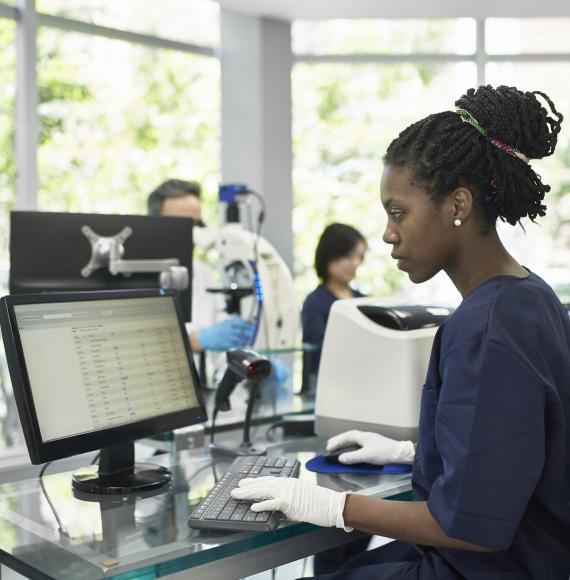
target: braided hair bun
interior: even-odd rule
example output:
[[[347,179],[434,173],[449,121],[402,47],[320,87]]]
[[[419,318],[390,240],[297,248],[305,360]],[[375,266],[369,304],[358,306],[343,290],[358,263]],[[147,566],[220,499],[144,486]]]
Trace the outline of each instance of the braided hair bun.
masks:
[[[455,103],[459,112],[446,112],[428,116],[407,128],[390,144],[384,159],[387,164],[407,167],[416,183],[423,185],[436,200],[441,199],[459,186],[469,187],[476,195],[476,200],[482,211],[486,230],[493,228],[497,218],[514,225],[526,216],[533,220],[537,217],[545,215],[544,194],[550,190],[526,161],[553,155],[563,118],[547,95],[539,91],[523,92],[513,87],[501,86],[494,88],[488,85],[469,90]],[[549,110],[540,102],[542,98]]]
[[[488,85],[472,89],[455,102],[456,106],[468,111],[486,131],[488,138],[496,138],[521,152],[531,159],[539,159],[553,154],[561,127],[562,116],[557,111],[548,96],[539,91],[523,92],[514,87],[500,86],[495,89]],[[537,95],[546,101],[556,119],[554,119],[538,100]]]

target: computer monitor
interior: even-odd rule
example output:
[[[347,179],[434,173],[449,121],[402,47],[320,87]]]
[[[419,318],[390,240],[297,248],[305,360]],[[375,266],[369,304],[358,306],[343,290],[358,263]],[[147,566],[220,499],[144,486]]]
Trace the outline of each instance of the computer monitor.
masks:
[[[169,482],[169,475],[164,468],[134,465],[134,440],[155,435],[206,420],[206,411],[197,387],[198,382],[187,336],[178,303],[173,292],[161,290],[77,292],[4,296],[0,302],[0,324],[17,406],[31,461],[36,464],[100,449],[99,471],[74,475],[73,487],[88,493],[127,493],[152,489]]]
[[[174,258],[190,272],[189,288],[179,294],[185,321],[191,320],[191,285],[193,241],[192,234],[193,221],[189,218],[146,216],[89,214],[25,211],[11,211],[9,290],[11,294],[43,292],[154,288],[159,287],[159,273],[134,273],[127,276],[122,274],[112,275],[107,268],[99,268],[86,277],[81,274],[91,257],[91,245],[81,228],[87,226],[100,236],[115,236],[128,226],[133,232],[124,242],[124,260],[154,260]]]

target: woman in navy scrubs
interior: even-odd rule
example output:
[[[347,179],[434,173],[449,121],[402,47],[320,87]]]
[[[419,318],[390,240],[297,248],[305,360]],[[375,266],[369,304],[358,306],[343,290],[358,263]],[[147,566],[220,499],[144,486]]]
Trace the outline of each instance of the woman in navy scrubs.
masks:
[[[416,502],[380,500],[355,494],[346,495],[301,481],[272,478],[242,480],[235,497],[265,499],[253,509],[282,509],[289,518],[329,526],[358,529],[399,540],[349,560],[339,572],[321,577],[329,579],[530,579],[568,580],[570,567],[570,317],[548,285],[509,255],[494,229],[497,218],[514,225],[527,216],[532,220],[545,214],[544,195],[549,190],[529,162],[553,154],[563,119],[547,96],[539,92],[522,92],[512,87],[471,89],[456,102],[457,110],[430,115],[405,129],[386,151],[380,198],[389,218],[383,239],[392,246],[392,255],[414,283],[424,282],[443,269],[463,296],[462,304],[437,332],[422,396],[419,437],[412,470]],[[365,438],[353,433],[340,439],[361,437],[363,455],[390,458],[395,442],[377,435]]]
[[[316,346],[317,350],[305,353],[303,363],[303,391],[312,391],[315,387],[326,326],[332,305],[336,300],[364,296],[357,290],[352,288],[351,284],[362,261],[367,247],[366,239],[358,230],[348,224],[332,223],[325,228],[318,242],[315,254],[315,267],[317,275],[321,281],[317,288],[308,295],[304,301],[301,314],[303,337],[303,342]]]

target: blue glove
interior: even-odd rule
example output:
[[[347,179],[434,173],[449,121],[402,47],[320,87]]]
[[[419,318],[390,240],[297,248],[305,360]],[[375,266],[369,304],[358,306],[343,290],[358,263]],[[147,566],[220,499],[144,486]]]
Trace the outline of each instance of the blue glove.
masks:
[[[248,346],[253,338],[254,324],[246,321],[243,318],[236,316],[199,330],[197,335],[198,341],[202,350],[212,350],[225,351],[234,348]]]
[[[271,364],[271,374],[260,383],[260,388],[281,388],[290,376],[290,373],[287,367],[280,359],[273,357],[268,357]]]
[[[270,378],[278,384],[276,385],[281,385],[290,377],[290,373],[286,365],[279,359],[274,357],[270,357],[269,361],[270,360],[272,367]]]

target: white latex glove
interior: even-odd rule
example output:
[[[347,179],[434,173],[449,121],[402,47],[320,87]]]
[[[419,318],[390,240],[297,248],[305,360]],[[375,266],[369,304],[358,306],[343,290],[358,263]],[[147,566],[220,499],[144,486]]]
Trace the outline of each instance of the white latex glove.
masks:
[[[294,478],[263,476],[265,477],[242,479],[239,483],[239,487],[232,490],[231,494],[234,498],[242,500],[264,500],[257,503],[253,503],[250,509],[255,512],[281,510],[289,520],[303,521],[326,527],[339,527],[348,532],[354,529],[345,526],[343,516],[346,494],[351,492],[339,492],[331,490]]]
[[[330,452],[345,446],[355,444],[360,445],[361,449],[351,452],[344,453],[339,456],[339,463],[349,465],[360,463],[367,463],[375,465],[384,465],[389,463],[412,464],[416,452],[412,441],[398,441],[373,432],[367,432],[356,430],[351,430],[330,438],[327,442],[326,451]]]

